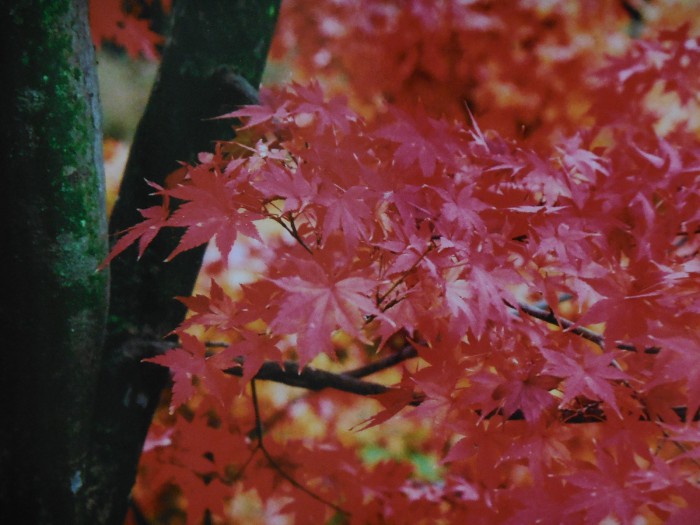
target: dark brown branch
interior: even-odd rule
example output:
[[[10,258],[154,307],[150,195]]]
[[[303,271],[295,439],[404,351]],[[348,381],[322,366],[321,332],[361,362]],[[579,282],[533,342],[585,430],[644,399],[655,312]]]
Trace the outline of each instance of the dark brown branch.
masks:
[[[580,408],[570,409],[559,409],[560,418],[564,423],[571,424],[596,423],[604,422],[607,419],[604,411],[599,402],[592,402]],[[687,418],[687,407],[674,407],[672,409],[676,414],[681,422],[686,422]],[[525,420],[525,416],[521,410],[517,410],[506,419],[509,421],[520,421]],[[498,409],[487,414],[483,419],[491,419],[497,416],[503,416],[502,410]],[[700,421],[700,410],[697,411],[692,420],[695,421]],[[648,415],[640,417],[640,421],[652,421]],[[481,415],[481,411],[477,410],[476,413]]]
[[[392,388],[381,384],[362,380],[345,374],[339,374],[317,369],[307,366],[300,370],[298,363],[291,361],[286,361],[282,364],[275,362],[269,361],[264,363],[256,375],[254,379],[269,380],[313,391],[317,391],[329,388],[364,396],[378,395],[386,392]],[[226,373],[237,376],[242,376],[243,370],[241,366],[235,366],[225,370]]]
[[[343,375],[357,378],[361,378],[373,374],[391,367],[401,362],[418,356],[418,353],[415,347],[411,344],[407,344],[397,351],[385,357],[361,367],[344,372]]]
[[[573,333],[596,344],[601,348],[605,348],[605,344],[603,336],[585,327],[578,326],[573,322],[564,318],[556,316],[551,309],[546,310],[520,302],[515,307],[506,301],[503,301],[507,306],[517,311],[521,311],[533,317],[544,321],[552,325],[557,326],[568,332]],[[639,350],[633,345],[622,343],[617,343],[616,348],[627,351],[637,352]],[[648,347],[643,350],[644,353],[651,354],[658,354],[661,349],[657,347]]]
[[[298,363],[291,361],[286,361],[282,364],[270,361],[263,364],[255,379],[262,380],[269,380],[315,392],[330,388],[362,396],[378,395],[389,391],[392,387],[373,382],[363,381],[361,378],[391,367],[401,362],[419,356],[416,349],[412,344],[407,344],[396,352],[367,365],[340,373],[335,373],[307,366],[300,370]],[[589,423],[605,421],[605,413],[598,403],[591,403],[582,408],[576,409],[560,409],[561,419],[567,423]],[[239,364],[224,371],[229,374],[241,377],[243,372],[244,357],[239,357],[234,360]],[[176,346],[172,342],[156,341],[152,343],[158,354]],[[687,419],[687,407],[673,407],[672,409],[684,423]],[[524,414],[519,409],[509,416],[507,420],[525,420]],[[425,399],[424,395],[416,393],[410,406],[419,406]],[[495,410],[484,417],[489,419],[502,414],[501,410]],[[217,347],[226,346],[226,343],[210,342],[208,346]],[[544,310],[526,305],[529,311],[538,311],[547,314]],[[700,421],[700,410],[693,416],[692,421]]]

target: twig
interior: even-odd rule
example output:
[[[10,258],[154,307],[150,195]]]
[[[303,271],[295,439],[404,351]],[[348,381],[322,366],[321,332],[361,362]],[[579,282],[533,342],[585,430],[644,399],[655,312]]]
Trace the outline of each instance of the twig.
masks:
[[[289,222],[288,226],[281,217],[277,216],[270,215],[269,217],[279,224],[301,245],[309,254],[313,255],[313,251],[309,248],[301,238],[296,228],[294,221],[294,219],[290,213],[288,218]]]
[[[298,481],[284,470],[270,454],[264,446],[261,415],[257,395],[256,381],[254,378],[251,382],[252,401],[254,409],[258,448],[263,454],[272,468],[292,485],[317,501],[331,508],[337,512],[347,517],[352,516],[349,512],[339,506],[317,494]]]
[[[385,357],[361,367],[343,372],[342,375],[357,378],[365,377],[391,367],[401,362],[418,356],[418,352],[412,344],[408,343],[397,351]]]
[[[594,343],[600,347],[605,349],[605,342],[603,336],[585,327],[578,326],[573,322],[562,317],[557,317],[551,309],[543,309],[520,302],[515,306],[504,300],[504,304],[515,311],[521,311],[533,317],[544,321],[552,325],[557,326],[567,331],[575,334]],[[633,345],[622,343],[617,343],[616,348],[622,350],[636,352],[639,350]],[[647,347],[642,351],[647,354],[657,354],[661,351],[659,347]]]

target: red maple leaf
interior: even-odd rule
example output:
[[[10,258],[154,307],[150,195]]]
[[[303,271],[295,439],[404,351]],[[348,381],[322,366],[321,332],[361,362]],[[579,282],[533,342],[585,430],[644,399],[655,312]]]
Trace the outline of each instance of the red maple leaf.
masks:
[[[359,119],[348,106],[346,96],[336,96],[327,101],[318,81],[313,80],[307,85],[291,84],[298,99],[298,105],[295,110],[297,124],[306,124],[311,122],[305,115],[311,115],[313,119],[319,121],[315,126],[317,134],[325,133],[329,127],[331,131],[337,130],[345,134],[350,130],[350,125]]]
[[[91,32],[94,45],[99,49],[104,41],[111,41],[125,48],[129,56],[136,58],[140,55],[149,60],[156,60],[159,56],[156,46],[164,41],[164,37],[150,30],[149,20],[138,18],[136,13],[125,12],[122,7],[123,3],[121,0],[90,0],[89,8]],[[169,2],[163,2],[164,9],[169,10]]]
[[[678,382],[685,384],[685,395],[687,399],[687,410],[689,418],[697,413],[700,408],[700,354],[700,340],[694,333],[695,337],[683,337],[661,339],[662,344],[667,341],[676,344],[680,341],[679,348],[665,348],[656,361],[652,378],[646,386],[650,389],[659,384]]]
[[[592,286],[603,298],[594,303],[579,320],[582,325],[606,322],[604,335],[607,348],[613,348],[619,342],[630,342],[645,346],[651,346],[649,337],[662,318],[668,319],[672,323],[674,313],[665,311],[662,304],[664,292],[671,284],[668,280],[670,270],[649,260],[630,261],[629,268],[624,269],[616,265],[609,271],[602,270],[602,276],[582,277],[584,281]],[[591,264],[589,268],[595,268],[596,264]]]
[[[360,241],[368,239],[373,216],[371,204],[377,199],[375,193],[363,186],[354,186],[344,191],[334,190],[326,190],[319,195],[318,202],[326,207],[326,212],[323,223],[323,238],[327,239],[335,232],[342,231],[349,250],[355,249]]]
[[[571,344],[565,352],[557,352],[545,349],[541,350],[542,355],[546,358],[547,362],[543,369],[543,373],[564,378],[564,396],[559,406],[564,406],[571,400],[578,396],[582,396],[593,399],[600,399],[606,402],[622,418],[620,413],[610,381],[626,380],[630,379],[626,373],[610,365],[619,354],[619,352],[605,353],[599,355],[592,352],[583,352],[582,356],[576,354]]]
[[[211,278],[209,296],[200,294],[190,297],[176,297],[193,313],[179,325],[178,330],[181,331],[193,325],[199,325],[208,328],[212,327],[224,331],[234,330],[243,326],[247,323],[256,320],[255,314],[248,311],[242,303],[234,300],[215,280]]]
[[[281,350],[276,346],[277,338],[245,332],[240,340],[229,344],[227,348],[208,359],[215,367],[224,370],[240,365],[242,369],[242,380],[238,386],[242,390],[249,381],[253,379],[263,364],[267,361],[279,361],[281,357]]]
[[[170,368],[173,379],[173,394],[170,406],[171,411],[190,400],[197,390],[193,381],[196,376],[204,388],[223,403],[225,402],[225,393],[230,383],[230,377],[226,376],[216,362],[208,359],[205,344],[189,334],[180,334],[181,347],[169,350],[165,354],[143,360]]]
[[[272,162],[267,162],[260,169],[256,171],[253,186],[262,193],[263,197],[270,200],[279,199],[284,199],[284,205],[281,211],[282,215],[292,211],[297,212],[303,211],[309,203],[316,200],[318,191],[318,181],[305,173],[302,166],[298,166],[291,170]]]
[[[442,122],[431,119],[424,112],[420,111],[414,117],[392,109],[393,121],[373,132],[374,137],[385,139],[398,144],[393,158],[400,168],[405,168],[417,166],[422,176],[428,178],[434,175],[439,160],[450,158],[450,145],[454,143],[447,132],[447,127]]]
[[[481,337],[486,329],[488,320],[497,319],[505,325],[509,323],[510,319],[501,299],[509,295],[504,289],[510,279],[517,281],[518,277],[512,272],[506,269],[499,269],[495,268],[490,271],[476,263],[468,267],[457,267],[449,268],[445,273],[445,302],[454,319],[454,324],[462,328],[471,330],[476,337]]]
[[[360,275],[348,274],[346,269],[330,270],[310,258],[299,260],[295,265],[298,275],[277,277],[274,281],[284,292],[279,299],[279,311],[277,317],[271,324],[270,328],[277,334],[298,334],[297,346],[301,364],[305,364],[318,354],[332,350],[331,335],[338,327],[355,337],[363,339],[362,328],[368,315],[381,315],[371,297],[376,286],[376,282]]]
[[[609,453],[599,447],[597,453],[596,467],[588,469],[582,468],[566,477],[567,481],[579,489],[567,503],[567,512],[572,514],[583,513],[584,517],[583,524],[590,525],[598,524],[605,518],[611,515],[625,523],[629,523],[637,513],[640,505],[648,501],[648,495],[635,484],[631,482],[631,475],[639,470],[631,454],[626,454],[622,450],[618,458],[613,458]]]
[[[400,388],[393,388],[382,394],[371,396],[381,402],[384,409],[361,423],[353,427],[352,430],[362,431],[385,422],[395,415],[405,407],[415,400],[414,390],[411,388],[398,387]]]
[[[186,201],[172,214],[167,225],[187,228],[178,245],[166,260],[170,260],[178,254],[208,242],[216,236],[215,243],[225,261],[239,233],[258,239],[259,235],[253,221],[262,217],[261,213],[255,212],[246,207],[245,196],[235,184],[228,177],[209,169],[208,165],[201,165],[189,171],[189,182],[168,190],[169,196]]]
[[[146,183],[157,190],[156,194],[163,196],[161,205],[138,210],[144,219],[143,221],[127,229],[114,246],[107,258],[103,261],[99,267],[101,269],[105,268],[110,262],[114,258],[138,240],[139,243],[138,254],[139,259],[142,256],[146,249],[156,236],[162,227],[166,226],[170,212],[169,206],[170,202],[169,197],[162,187],[152,182],[146,181]]]
[[[270,121],[283,121],[288,118],[289,112],[287,111],[288,101],[281,103],[277,108],[273,107],[274,103],[271,99],[270,92],[264,89],[260,91],[261,104],[257,105],[246,105],[235,111],[218,116],[217,119],[234,118],[244,119],[247,123],[237,129],[243,130],[257,126]]]

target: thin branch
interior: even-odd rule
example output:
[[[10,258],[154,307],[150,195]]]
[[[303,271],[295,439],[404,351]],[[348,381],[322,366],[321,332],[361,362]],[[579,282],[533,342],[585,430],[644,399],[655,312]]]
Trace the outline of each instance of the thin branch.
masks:
[[[257,394],[256,380],[254,378],[251,382],[252,399],[254,411],[256,436],[260,447],[262,448],[263,444],[263,435],[262,422]]]
[[[260,447],[255,447],[251,452],[249,456],[243,464],[238,470],[233,477],[231,481],[237,481],[241,479],[247,468],[250,464],[254,458],[256,454]],[[251,434],[257,434],[257,419],[256,421],[256,429],[248,433],[247,435],[251,440],[256,438],[256,436]]]
[[[392,387],[373,382],[365,381],[360,378],[390,367],[403,361],[418,356],[415,347],[408,344],[395,353],[368,365],[341,373],[335,373],[317,369],[308,366],[300,370],[298,363],[285,360],[284,365],[270,361],[263,364],[255,379],[262,380],[269,380],[317,392],[326,388],[330,388],[362,396],[378,395],[390,391]],[[605,414],[596,405],[591,404],[581,409],[561,409],[560,413],[563,420],[568,423],[588,423],[605,421]],[[243,358],[237,358],[239,365],[225,370],[226,373],[241,377],[243,372],[242,366],[244,362]],[[678,416],[681,421],[688,421],[687,407],[673,407],[672,409]],[[410,406],[418,406],[425,400],[426,396],[416,393]],[[521,411],[516,411],[507,419],[512,420],[523,420],[524,416]],[[488,419],[501,414],[498,409],[484,417]],[[700,410],[691,416],[693,421],[700,421]]]
[[[279,216],[269,215],[269,217],[279,224],[301,245],[309,254],[313,255],[314,252],[308,247],[299,234],[295,224],[293,217],[290,212],[288,219],[289,221],[289,225]]]
[[[560,327],[564,330],[575,334],[594,343],[600,347],[605,349],[605,342],[603,336],[585,327],[578,326],[573,322],[562,317],[557,317],[551,309],[543,309],[520,302],[515,306],[504,300],[505,305],[516,311],[521,311],[533,317],[544,321],[552,325]],[[618,343],[615,347],[621,350],[636,352],[639,350],[633,345],[622,343]],[[648,347],[643,350],[644,353],[651,354],[657,354],[661,351],[659,347]]]
[[[329,507],[341,514],[347,517],[352,516],[349,512],[339,506],[317,494],[301,483],[285,471],[271,455],[264,446],[263,437],[262,421],[257,394],[256,380],[254,378],[251,382],[252,401],[254,409],[258,448],[263,454],[272,468],[292,485],[320,503]]]
[[[397,351],[383,358],[368,364],[342,373],[342,375],[357,378],[362,378],[394,366],[401,362],[418,356],[417,349],[410,343],[408,343]]]
[[[268,360],[262,365],[254,379],[269,380],[313,391],[317,391],[329,388],[365,396],[376,395],[387,392],[391,388],[384,385],[359,379],[350,375],[334,373],[306,366],[301,370],[297,362],[286,361],[282,364]],[[241,366],[235,366],[223,371],[228,374],[242,377],[243,371]]]
[[[300,243],[305,250],[313,256],[313,251],[308,247],[301,237],[296,227],[296,223],[294,221],[294,217],[291,212],[288,215],[288,219],[292,234],[296,240]]]
[[[418,355],[417,351],[411,344],[407,344],[394,353],[367,365],[346,371],[340,374],[347,376],[358,378],[362,378],[394,366],[402,361],[410,359]],[[316,394],[319,390],[307,392],[291,400],[283,407],[267,418],[263,426],[265,431],[282,419],[287,413],[290,407],[294,404],[306,399],[310,396]],[[247,434],[252,440],[255,436],[256,430],[252,429]],[[411,404],[418,404],[416,399],[416,402]]]

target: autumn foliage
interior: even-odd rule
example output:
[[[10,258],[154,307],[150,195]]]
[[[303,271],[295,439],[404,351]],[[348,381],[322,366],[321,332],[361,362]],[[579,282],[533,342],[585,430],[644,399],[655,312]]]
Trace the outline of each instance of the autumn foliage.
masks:
[[[299,75],[321,79],[261,90],[261,103],[226,115],[239,130],[237,141],[223,142],[171,175],[167,187],[153,186],[158,202],[116,242],[110,258],[137,242],[141,254],[162,228],[182,228],[181,242],[170,257],[208,242],[218,256],[200,293],[180,299],[191,313],[175,331],[180,343],[150,362],[171,368],[174,383],[169,406],[154,422],[143,455],[134,501],[149,518],[200,523],[206,514],[216,523],[484,523],[651,523],[690,524],[699,513],[700,305],[700,150],[697,115],[700,80],[700,40],[690,23],[661,30],[649,22],[638,40],[624,34],[631,15],[641,25],[641,11],[626,2],[396,2],[316,2],[311,17],[305,1],[287,2],[274,50]],[[256,268],[256,277],[235,283],[223,269],[237,266],[243,252]],[[676,22],[673,14],[656,13],[656,24]],[[291,394],[280,383],[304,388]]]
[[[101,47],[103,43],[108,42],[124,49],[133,58],[143,57],[148,60],[157,60],[159,56],[158,47],[163,41],[163,37],[151,28],[156,13],[166,12],[170,10],[171,0],[89,0],[91,34],[96,47]]]

